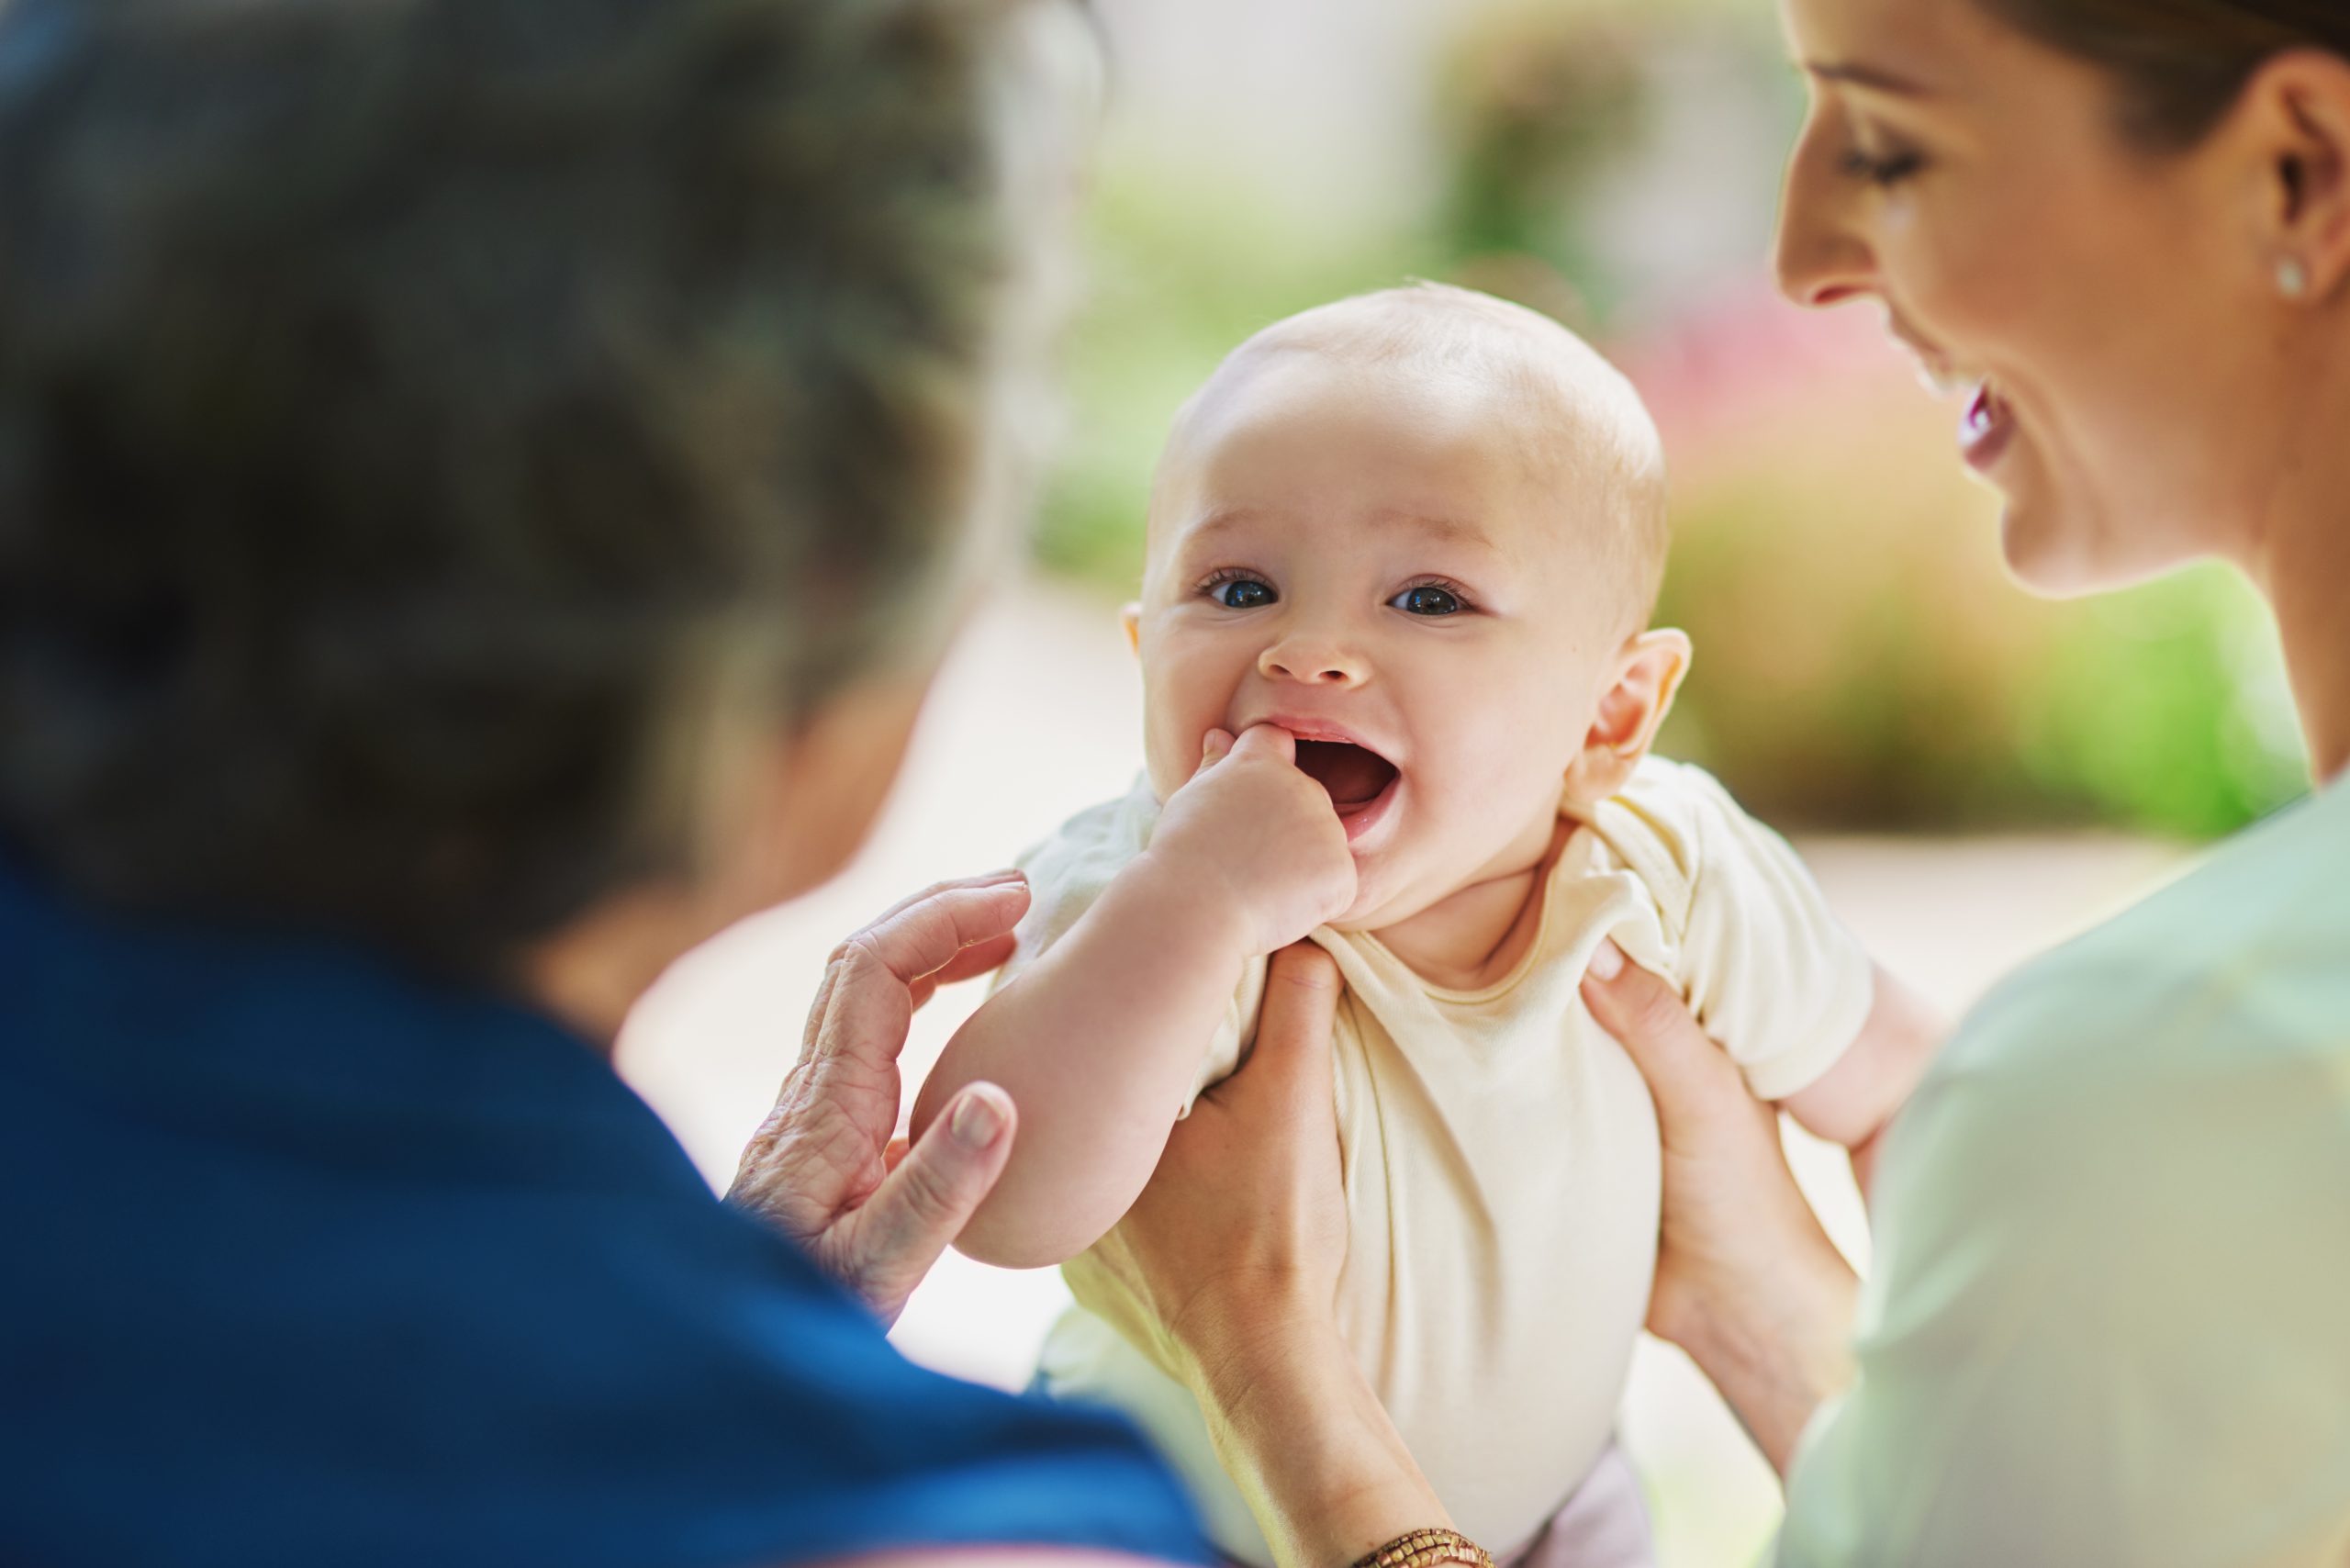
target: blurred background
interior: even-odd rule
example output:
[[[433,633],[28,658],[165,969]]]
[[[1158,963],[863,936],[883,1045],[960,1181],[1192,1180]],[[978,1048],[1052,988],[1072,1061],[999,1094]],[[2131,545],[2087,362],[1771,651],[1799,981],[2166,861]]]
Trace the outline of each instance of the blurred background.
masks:
[[[1955,1014],[2002,971],[2172,875],[2203,845],[2294,798],[2306,782],[2271,633],[2248,592],[2216,567],[2086,603],[2032,601],[2002,577],[1993,499],[1963,476],[1953,437],[1960,409],[1922,390],[1872,307],[1809,316],[1776,298],[1766,265],[1780,162],[1802,106],[1763,0],[1097,0],[1112,53],[1113,96],[1089,209],[1090,291],[1069,347],[1067,431],[1027,568],[985,605],[945,678],[873,848],[833,888],[741,927],[683,963],[646,1002],[622,1046],[622,1064],[720,1182],[791,1057],[825,952],[854,926],[927,881],[1001,866],[1078,809],[1125,790],[1139,764],[1139,695],[1114,612],[1137,582],[1147,479],[1170,414],[1234,343],[1292,310],[1415,275],[1467,283],[1547,310],[1590,336],[1635,378],[1660,420],[1675,476],[1676,545],[1662,614],[1694,636],[1698,660],[1662,749],[1714,768],[1756,813],[1796,834],[1836,903],[1881,958]],[[1637,1369],[1625,1434],[1657,1509],[1665,1568],[1751,1562],[1776,1520],[1776,1486],[1731,1420],[1677,1354],[1646,1346]],[[897,1336],[911,1355],[961,1374],[1018,1386],[1064,1294],[1053,1273],[1012,1275],[950,1259],[918,1295]],[[1806,1146],[1797,1162],[1848,1251],[1866,1261],[1859,1204],[1836,1160]],[[978,997],[965,987],[918,1019],[910,1084]]]

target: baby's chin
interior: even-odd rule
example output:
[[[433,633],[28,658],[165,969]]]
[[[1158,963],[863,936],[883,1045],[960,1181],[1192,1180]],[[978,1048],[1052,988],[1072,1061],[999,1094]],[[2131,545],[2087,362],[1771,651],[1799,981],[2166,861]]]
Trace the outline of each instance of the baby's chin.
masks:
[[[1406,878],[1380,864],[1382,856],[1357,856],[1360,881],[1356,898],[1342,915],[1326,924],[1333,930],[1353,933],[1375,933],[1426,911],[1446,896],[1446,890],[1412,889]]]

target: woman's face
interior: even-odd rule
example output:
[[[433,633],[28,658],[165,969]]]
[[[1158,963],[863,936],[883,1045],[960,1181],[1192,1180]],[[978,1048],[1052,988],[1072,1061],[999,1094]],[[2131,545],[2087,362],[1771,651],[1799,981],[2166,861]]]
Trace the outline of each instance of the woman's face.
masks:
[[[2260,253],[2266,167],[2241,138],[2217,134],[2186,151],[2151,151],[2121,133],[2115,84],[2103,72],[2023,37],[1966,0],[1783,0],[1788,39],[1811,84],[1812,106],[1790,162],[1777,261],[1784,288],[1799,302],[1820,305],[1867,296],[1886,306],[1891,331],[1964,401],[1958,442],[1967,463],[2005,496],[2004,548],[2012,569],[2030,586],[2053,594],[2115,586],[2207,554],[2244,559],[2255,548],[2287,412],[2277,370],[2280,320],[2273,259]]]

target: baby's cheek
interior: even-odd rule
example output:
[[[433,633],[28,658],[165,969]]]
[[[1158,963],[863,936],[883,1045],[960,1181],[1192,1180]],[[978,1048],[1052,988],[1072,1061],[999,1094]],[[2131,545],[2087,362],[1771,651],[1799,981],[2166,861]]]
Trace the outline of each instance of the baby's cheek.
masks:
[[[1535,725],[1509,741],[1496,740],[1483,744],[1465,744],[1431,781],[1431,806],[1438,818],[1437,832],[1460,854],[1478,854],[1513,838],[1531,823],[1555,814],[1564,785],[1568,757],[1559,756]],[[1459,765],[1473,758],[1472,766]]]
[[[1146,767],[1155,793],[1162,802],[1193,776],[1199,767],[1207,731],[1215,724],[1216,715],[1191,711],[1172,702],[1157,700],[1147,694],[1145,722]]]
[[[1145,722],[1147,763],[1153,788],[1162,801],[1197,771],[1208,731],[1226,724],[1232,696],[1231,683],[1196,659],[1181,658],[1179,649],[1152,649],[1145,645]]]

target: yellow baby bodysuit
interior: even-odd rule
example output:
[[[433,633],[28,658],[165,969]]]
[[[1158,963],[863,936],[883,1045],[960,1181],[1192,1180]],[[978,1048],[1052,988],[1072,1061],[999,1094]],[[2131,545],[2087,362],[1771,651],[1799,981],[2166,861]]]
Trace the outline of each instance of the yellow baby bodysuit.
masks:
[[[1873,1002],[1872,965],[1784,840],[1746,815],[1702,770],[1653,758],[1571,834],[1544,888],[1537,936],[1511,974],[1474,992],[1424,982],[1369,933],[1314,932],[1346,980],[1332,1048],[1350,1242],[1338,1293],[1340,1327],[1371,1382],[1457,1526],[1500,1554],[1531,1539],[1608,1444],[1654,1269],[1661,1162],[1651,1098],[1626,1053],[1590,1021],[1578,991],[1591,952],[1604,937],[1678,986],[1762,1097],[1780,1100],[1816,1081],[1854,1040]],[[1039,1377],[1053,1396],[1121,1407],[1147,1429],[1192,1485],[1217,1546],[1242,1561],[1270,1565],[1270,1556],[1237,1491],[1217,1465],[1194,1401],[1097,1317],[1072,1308],[1048,1337]],[[1125,798],[1084,812],[1024,860],[1035,895],[1005,979],[1060,938],[1147,841],[1159,810],[1145,780]],[[1199,1076],[1203,1090],[1232,1070],[1249,1042],[1267,969],[1251,963]]]

